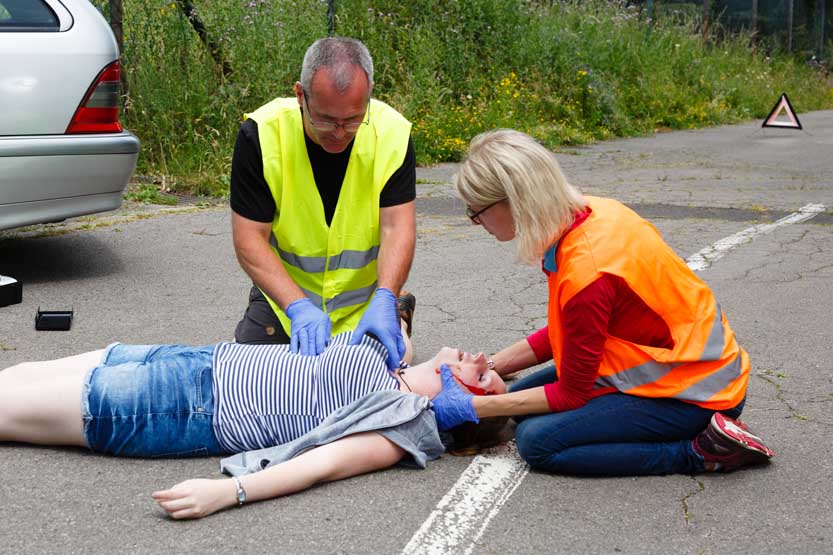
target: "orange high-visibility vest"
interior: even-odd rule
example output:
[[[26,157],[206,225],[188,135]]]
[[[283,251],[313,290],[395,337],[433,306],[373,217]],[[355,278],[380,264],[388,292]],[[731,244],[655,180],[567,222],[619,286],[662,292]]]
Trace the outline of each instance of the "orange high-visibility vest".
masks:
[[[723,410],[736,407],[745,397],[750,368],[748,355],[738,344],[725,316],[709,288],[662,239],[655,227],[615,200],[587,196],[591,212],[587,220],[564,236],[556,245],[555,259],[556,271],[549,274],[549,335],[556,367],[560,369],[563,340],[562,308],[579,292],[604,274],[618,275],[668,325],[674,345],[669,349],[637,344],[610,336],[605,341],[602,358],[596,379],[594,396],[615,391],[645,397],[678,399],[712,410]]]

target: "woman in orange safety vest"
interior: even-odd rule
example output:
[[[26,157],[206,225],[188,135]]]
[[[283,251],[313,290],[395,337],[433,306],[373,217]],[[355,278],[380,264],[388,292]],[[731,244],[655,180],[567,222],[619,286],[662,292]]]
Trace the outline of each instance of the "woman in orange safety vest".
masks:
[[[774,455],[739,419],[745,400],[750,368],[748,354],[742,349],[709,287],[674,253],[651,224],[617,201],[583,195],[568,183],[552,153],[524,133],[498,129],[475,138],[456,178],[457,190],[466,203],[468,217],[501,241],[516,239],[520,258],[543,266],[549,287],[547,326],[492,356],[489,364],[503,376],[551,360],[553,364],[517,382],[508,394],[473,398],[451,383],[433,403],[441,429],[481,417],[513,415],[517,419],[516,440],[520,455],[534,468],[555,473],[583,475],[637,475],[723,471],[766,462]]]

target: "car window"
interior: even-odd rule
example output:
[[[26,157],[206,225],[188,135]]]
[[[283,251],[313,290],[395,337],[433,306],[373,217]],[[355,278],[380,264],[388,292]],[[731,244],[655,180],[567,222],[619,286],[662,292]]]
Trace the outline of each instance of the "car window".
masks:
[[[59,28],[59,21],[57,16],[47,4],[41,0],[0,0],[0,32],[57,32]]]

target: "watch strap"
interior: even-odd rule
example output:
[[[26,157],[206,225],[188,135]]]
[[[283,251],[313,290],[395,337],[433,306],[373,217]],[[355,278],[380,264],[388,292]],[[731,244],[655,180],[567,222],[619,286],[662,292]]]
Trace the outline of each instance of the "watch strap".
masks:
[[[246,493],[239,478],[235,476],[231,477],[234,480],[236,487],[237,506],[243,505],[246,501]]]

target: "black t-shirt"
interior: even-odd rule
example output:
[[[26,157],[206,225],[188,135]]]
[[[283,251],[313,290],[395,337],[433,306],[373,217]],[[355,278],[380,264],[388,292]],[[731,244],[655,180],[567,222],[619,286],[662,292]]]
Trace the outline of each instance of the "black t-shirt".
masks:
[[[263,174],[263,163],[256,121],[248,119],[242,124],[236,140],[232,162],[230,189],[230,205],[234,212],[248,219],[264,223],[273,221],[276,208],[274,200]],[[341,153],[331,154],[310,140],[305,134],[306,146],[316,184],[323,203],[327,225],[331,224],[348,164],[353,142]],[[380,207],[390,207],[413,201],[416,196],[416,169],[415,154],[412,140],[410,138],[403,163],[394,173],[385,185],[380,196]]]

